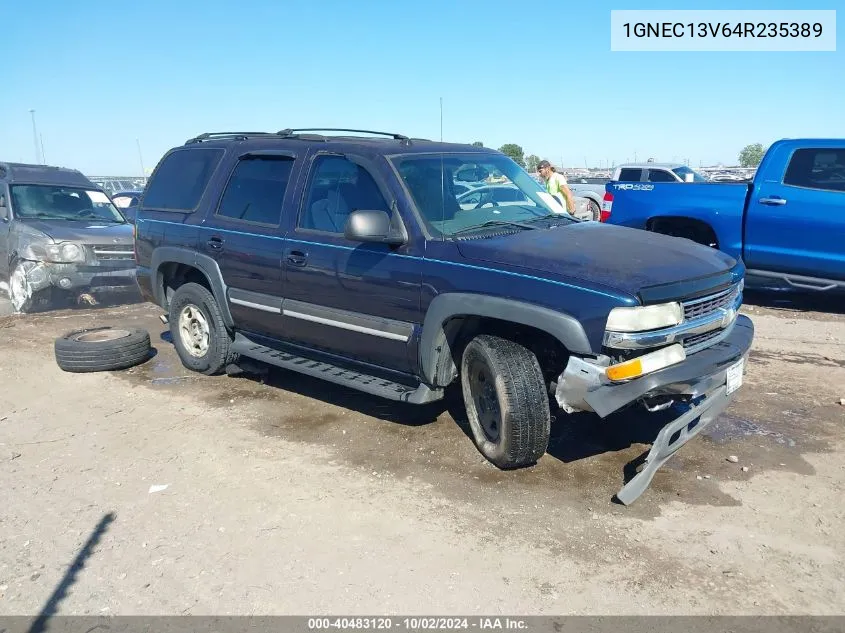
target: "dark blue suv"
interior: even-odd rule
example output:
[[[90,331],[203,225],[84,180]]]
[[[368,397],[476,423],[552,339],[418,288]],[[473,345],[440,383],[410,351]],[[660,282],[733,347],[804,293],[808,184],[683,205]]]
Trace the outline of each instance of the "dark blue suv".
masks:
[[[672,409],[678,415],[659,432],[642,470],[616,496],[629,504],[647,487],[656,469],[719,414],[741,383],[754,330],[750,320],[739,314],[745,272],[741,262],[688,240],[575,219],[513,160],[494,150],[356,130],[287,130],[274,133],[205,133],[168,152],[157,165],[138,208],[136,230],[137,277],[143,294],[166,310],[174,344],[186,368],[213,375],[244,359],[258,360],[386,398],[420,404],[440,399],[448,385],[459,380],[473,435],[481,454],[502,469],[534,464],[547,450],[552,409],[593,412],[602,418],[635,403],[650,411]],[[505,200],[458,194],[460,184],[493,182],[517,191]]]

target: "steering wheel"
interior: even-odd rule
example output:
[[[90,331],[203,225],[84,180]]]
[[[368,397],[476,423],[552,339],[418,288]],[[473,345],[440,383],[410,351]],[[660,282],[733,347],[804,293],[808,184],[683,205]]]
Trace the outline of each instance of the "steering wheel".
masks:
[[[497,202],[491,199],[492,200],[484,201],[480,201],[474,208],[473,206],[473,210],[478,209],[485,205],[489,204],[493,207],[497,207],[499,206]]]

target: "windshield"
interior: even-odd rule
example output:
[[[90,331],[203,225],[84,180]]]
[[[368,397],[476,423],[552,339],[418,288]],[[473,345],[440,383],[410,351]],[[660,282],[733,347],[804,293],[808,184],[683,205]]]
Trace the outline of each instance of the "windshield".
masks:
[[[673,169],[672,171],[680,177],[682,181],[686,179],[686,174],[692,174],[693,178],[693,182],[707,182],[707,179],[697,172],[688,167],[682,166]]]
[[[101,222],[124,223],[125,219],[115,207],[106,194],[100,191],[71,187],[40,185],[13,185],[10,190],[15,215],[19,218],[76,221],[84,222],[93,220]]]
[[[565,222],[575,221],[556,200],[535,180],[512,160],[505,156],[481,154],[443,154],[410,155],[392,158],[393,162],[411,194],[423,220],[432,234],[446,236],[489,230],[504,223],[523,223],[553,215]]]

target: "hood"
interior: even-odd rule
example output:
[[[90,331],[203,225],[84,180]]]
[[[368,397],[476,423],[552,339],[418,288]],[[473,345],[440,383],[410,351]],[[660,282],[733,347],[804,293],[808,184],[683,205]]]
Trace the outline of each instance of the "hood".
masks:
[[[636,296],[643,288],[686,281],[723,273],[737,264],[734,259],[715,249],[696,244],[688,240],[657,234],[642,230],[590,222],[585,222],[548,229],[526,230],[500,237],[458,241],[458,248],[462,256],[470,260],[518,267],[538,273],[599,285]]]
[[[110,224],[92,220],[80,221],[52,220],[21,219],[19,221],[29,228],[44,233],[55,241],[71,241],[82,244],[133,243],[133,226],[129,224]]]

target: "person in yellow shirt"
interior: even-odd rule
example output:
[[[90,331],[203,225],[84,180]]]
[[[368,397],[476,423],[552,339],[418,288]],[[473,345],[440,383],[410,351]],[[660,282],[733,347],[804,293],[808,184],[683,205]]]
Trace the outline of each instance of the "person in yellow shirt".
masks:
[[[554,167],[546,160],[542,160],[538,166],[538,172],[541,178],[545,182],[547,192],[551,195],[555,196],[565,202],[566,209],[570,214],[574,215],[575,211],[574,199],[564,176],[556,171]]]

